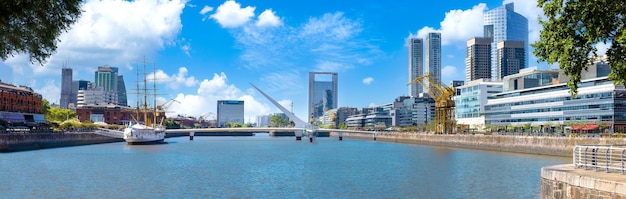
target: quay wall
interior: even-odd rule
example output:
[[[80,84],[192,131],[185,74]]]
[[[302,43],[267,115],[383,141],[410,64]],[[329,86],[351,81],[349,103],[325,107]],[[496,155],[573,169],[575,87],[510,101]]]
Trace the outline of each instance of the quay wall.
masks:
[[[8,134],[0,134],[0,152],[11,152],[42,149],[49,148],[95,144],[117,142],[125,141],[120,138],[115,138],[99,135],[92,132],[84,132],[82,133],[38,133]]]
[[[531,136],[512,136],[490,135],[463,135],[459,134],[445,135],[410,133],[378,132],[375,136],[377,141],[382,141],[447,147],[487,150],[548,155],[571,157],[572,155],[574,146],[579,145],[613,145],[626,144],[626,138],[592,138],[570,137],[553,137]],[[371,133],[351,133],[343,132],[343,137],[350,138],[373,140],[375,135]],[[338,136],[338,132],[331,132],[330,134],[333,138]]]
[[[252,132],[194,132],[194,136],[254,136],[254,133]],[[174,137],[182,137],[189,136],[190,133],[186,132],[167,132],[165,137],[167,138]]]
[[[589,198],[603,198],[626,199],[626,176],[618,173],[614,173],[596,172],[592,170],[575,169],[572,164],[566,164],[564,165],[556,165],[542,168],[541,173],[541,185],[540,198],[545,199]]]

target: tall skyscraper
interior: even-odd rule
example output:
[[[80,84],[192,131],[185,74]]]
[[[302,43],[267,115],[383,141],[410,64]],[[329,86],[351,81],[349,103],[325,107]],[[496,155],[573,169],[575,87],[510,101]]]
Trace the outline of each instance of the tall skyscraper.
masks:
[[[60,107],[63,108],[68,108],[68,106],[72,101],[72,70],[71,68],[67,68],[63,67],[62,70],[61,92],[60,101]],[[74,94],[73,98],[76,98],[76,95]]]
[[[431,78],[435,78],[440,82],[442,81],[441,76],[441,33],[436,33],[428,33],[425,43],[426,51],[426,59],[425,64],[426,62],[425,72],[431,75]],[[430,86],[428,82],[425,84]]]
[[[526,57],[524,45],[524,41],[509,41],[505,40],[498,43],[497,48],[497,62],[498,76],[500,80],[506,76],[519,73],[520,70],[524,68],[526,62],[525,57]]]
[[[509,3],[499,7],[485,12],[484,17],[484,37],[489,37],[493,38],[491,45],[491,80],[501,80],[502,76],[498,72],[498,68],[497,44],[502,41],[506,40],[523,41],[525,50],[525,52],[528,48],[528,21],[525,17],[518,13],[514,12],[514,3]],[[525,60],[521,68],[526,68],[527,64]]]
[[[424,62],[423,58],[424,54],[423,49],[423,39],[419,38],[410,38],[408,46],[408,68],[409,74],[408,78],[409,78],[408,82],[414,81],[414,79],[423,75],[423,66]],[[424,92],[421,84],[416,83],[408,85],[409,92],[409,96],[416,97],[420,95],[418,94]]]
[[[105,66],[101,66],[97,68],[99,69],[95,72],[94,85],[94,87],[98,87],[103,89],[105,91],[117,91],[118,79],[118,74],[117,76],[118,68],[116,67]]]
[[[116,92],[117,101],[114,103],[123,106],[127,106],[127,95],[125,87],[125,83],[122,75],[118,75],[118,67],[112,67],[108,66],[104,66],[98,67],[98,69],[95,73],[95,80],[93,84],[94,88],[101,88],[105,91],[109,91]]]
[[[224,127],[226,124],[231,122],[236,123],[245,124],[244,117],[244,101],[236,100],[217,100],[217,123],[218,127]]]
[[[117,87],[118,105],[123,106],[128,106],[127,99],[127,94],[125,86],[125,82],[123,76],[124,75],[119,75],[117,79],[118,81]]]
[[[323,115],[324,111],[332,109],[337,108],[338,78],[338,74],[335,72],[309,72],[309,113],[308,119],[312,118],[317,118]],[[332,77],[329,79],[316,79],[316,75],[329,75]]]
[[[491,79],[491,44],[492,38],[488,37],[475,37],[467,40],[467,51],[465,63],[466,63],[466,82],[467,82],[479,79]]]

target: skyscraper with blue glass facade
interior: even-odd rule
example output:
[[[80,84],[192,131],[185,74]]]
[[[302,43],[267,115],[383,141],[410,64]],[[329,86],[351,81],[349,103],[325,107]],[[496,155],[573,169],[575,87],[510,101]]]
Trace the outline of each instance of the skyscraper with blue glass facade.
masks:
[[[498,69],[498,51],[497,44],[502,41],[523,41],[524,51],[528,51],[528,20],[520,14],[514,11],[514,3],[509,3],[499,7],[488,11],[484,13],[484,37],[489,37],[493,38],[491,45],[491,80],[501,80],[505,75],[500,71],[510,71],[505,68]],[[528,64],[527,53],[523,53],[525,57],[521,68],[526,68]]]

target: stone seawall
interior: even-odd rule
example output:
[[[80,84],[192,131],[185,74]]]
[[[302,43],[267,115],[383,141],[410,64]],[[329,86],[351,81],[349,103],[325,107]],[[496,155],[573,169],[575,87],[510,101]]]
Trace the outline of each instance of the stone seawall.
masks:
[[[575,145],[599,145],[626,144],[626,138],[588,138],[566,137],[547,137],[525,136],[510,136],[488,135],[458,135],[460,134],[451,135],[415,134],[417,133],[400,133],[378,132],[375,137],[379,141],[383,141],[414,144],[438,146],[499,151],[549,155],[571,157]],[[374,135],[366,133],[348,133],[344,132],[342,137],[373,140]],[[331,136],[336,137],[338,136],[336,132],[331,132]]]
[[[85,133],[35,133],[13,134],[0,134],[0,152],[9,152],[33,150],[49,148],[95,144],[117,142],[125,141],[120,138],[113,138],[96,134],[94,133],[87,132]]]
[[[542,168],[541,175],[541,192],[540,194],[542,199],[556,199],[579,198],[601,198],[626,199],[626,176],[618,173],[614,173],[596,172],[592,170],[575,169],[572,164],[568,164],[564,165],[558,165]]]

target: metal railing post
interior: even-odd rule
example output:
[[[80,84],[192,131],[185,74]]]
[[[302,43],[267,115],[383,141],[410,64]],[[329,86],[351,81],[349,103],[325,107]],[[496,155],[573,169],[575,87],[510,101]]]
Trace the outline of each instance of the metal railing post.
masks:
[[[624,174],[625,170],[624,172],[625,168],[625,162],[626,158],[625,155],[626,149],[622,149],[622,154],[621,161],[622,165],[621,174]]]
[[[610,147],[606,149],[605,155],[606,169],[606,173],[610,172],[609,171],[609,161],[610,161],[609,157],[609,153],[612,149],[612,146],[610,146]]]
[[[583,163],[584,161],[583,165],[585,170],[589,169],[588,168],[587,161],[587,152],[589,147],[586,147],[585,150],[583,157]]]
[[[626,152],[626,149],[622,149],[622,175],[624,175],[624,152]]]

